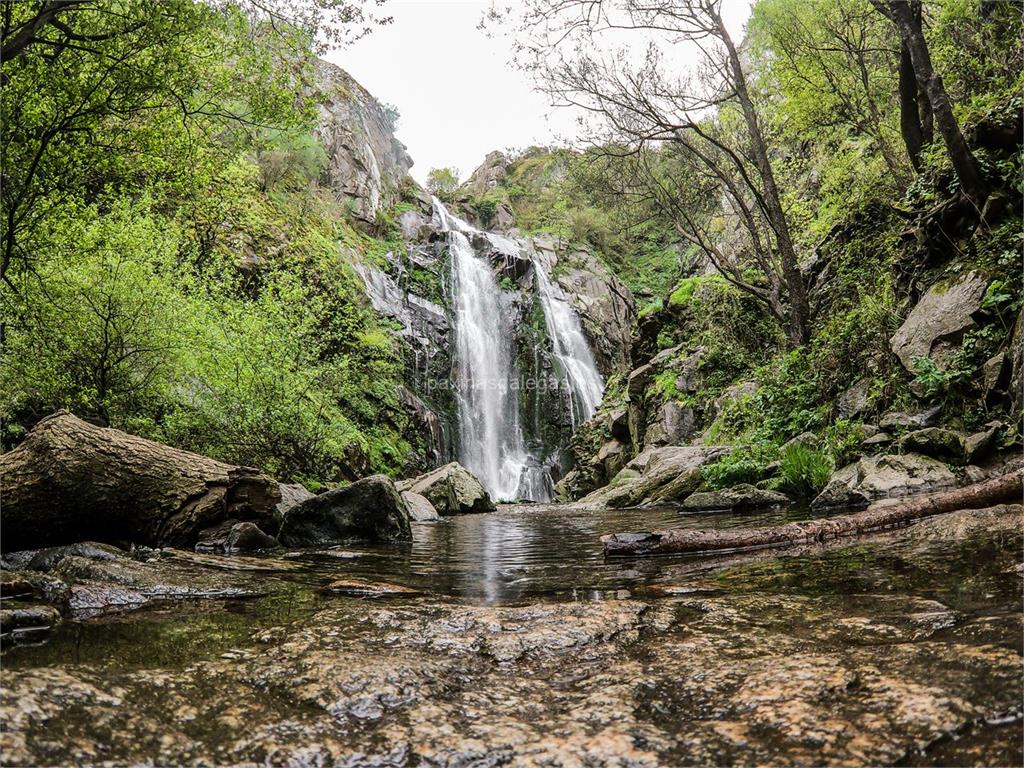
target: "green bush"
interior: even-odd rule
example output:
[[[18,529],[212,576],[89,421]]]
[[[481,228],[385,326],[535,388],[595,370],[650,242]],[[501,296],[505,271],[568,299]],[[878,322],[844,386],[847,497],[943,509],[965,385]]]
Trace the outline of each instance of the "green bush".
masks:
[[[782,479],[781,488],[800,499],[809,499],[816,495],[827,484],[833,470],[833,463],[825,453],[800,443],[796,443],[785,448],[780,455],[779,464],[779,472]]]
[[[702,468],[702,477],[706,486],[712,489],[721,489],[741,483],[757,483],[765,477],[766,467],[777,458],[778,452],[773,444],[760,443],[737,448],[717,462]]]

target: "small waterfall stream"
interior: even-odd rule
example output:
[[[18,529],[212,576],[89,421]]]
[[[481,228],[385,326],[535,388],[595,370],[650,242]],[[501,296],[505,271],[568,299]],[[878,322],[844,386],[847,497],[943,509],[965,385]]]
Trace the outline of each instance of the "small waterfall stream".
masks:
[[[534,259],[539,294],[543,308],[547,330],[553,346],[553,354],[562,368],[563,380],[568,384],[571,401],[572,426],[574,430],[580,424],[593,416],[602,398],[605,382],[596,367],[593,356],[582,330],[579,318],[570,306],[561,288],[549,278],[543,265]]]
[[[530,454],[520,419],[519,374],[514,361],[514,321],[490,263],[477,254],[470,239],[481,234],[509,249],[524,250],[509,238],[482,232],[453,214],[435,197],[434,210],[438,229],[447,233],[451,257],[451,281],[453,293],[456,379],[455,388],[459,427],[459,459],[497,500],[527,499],[549,501],[554,490],[550,470],[546,463],[551,457]],[[576,316],[559,287],[551,281],[539,259],[533,258],[539,296],[561,383],[568,389],[573,428],[593,414],[600,400],[604,385]]]

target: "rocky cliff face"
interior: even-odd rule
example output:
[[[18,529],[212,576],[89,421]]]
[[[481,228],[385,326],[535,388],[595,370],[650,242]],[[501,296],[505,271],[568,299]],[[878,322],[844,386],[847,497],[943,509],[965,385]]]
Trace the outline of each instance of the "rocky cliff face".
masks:
[[[523,431],[533,453],[546,456],[564,471],[570,464],[567,448],[574,428],[570,395],[559,376],[538,291],[537,268],[543,268],[549,279],[557,283],[578,315],[600,371],[606,377],[628,368],[629,339],[636,312],[631,294],[590,253],[570,248],[550,237],[498,237],[484,231],[472,238],[473,249],[490,264],[502,290],[504,304],[515,321],[510,329],[519,384]],[[407,374],[404,400],[413,419],[417,449],[410,459],[410,469],[427,469],[455,457],[458,430],[454,390],[454,313],[451,286],[451,263],[446,240],[425,197],[419,195],[413,208],[402,213],[399,222],[405,246],[388,254],[385,267],[358,266],[374,308],[396,322],[403,344]]]
[[[413,163],[404,146],[393,134],[393,122],[382,105],[344,70],[328,62],[318,61],[316,65],[316,85],[321,94],[320,119],[316,134],[324,146],[329,159],[323,181],[342,201],[350,201],[356,216],[366,222],[372,222],[378,209],[397,202],[402,186]]]
[[[340,200],[347,202],[355,219],[376,227],[382,211],[399,211],[396,222],[402,240],[378,262],[363,261],[355,265],[374,310],[394,321],[405,364],[405,383],[399,397],[411,421],[407,436],[412,447],[405,470],[415,473],[444,464],[457,456],[458,423],[455,393],[454,314],[448,241],[434,213],[431,198],[406,175],[413,162],[394,135],[392,124],[380,103],[342,69],[320,61],[315,72],[323,100],[317,134],[329,156],[324,182]],[[630,338],[635,318],[635,305],[629,290],[591,254],[548,236],[523,237],[515,230],[510,211],[503,209],[490,226],[507,234],[503,237],[484,231],[474,236],[472,245],[478,257],[490,263],[502,292],[502,301],[511,317],[516,373],[520,380],[519,402],[523,430],[532,455],[545,457],[554,464],[556,477],[569,466],[568,444],[575,426],[571,396],[559,372],[540,299],[536,269],[542,268],[578,315],[598,369],[604,377],[629,369]],[[498,181],[507,160],[501,153],[491,153],[473,178],[482,193]]]

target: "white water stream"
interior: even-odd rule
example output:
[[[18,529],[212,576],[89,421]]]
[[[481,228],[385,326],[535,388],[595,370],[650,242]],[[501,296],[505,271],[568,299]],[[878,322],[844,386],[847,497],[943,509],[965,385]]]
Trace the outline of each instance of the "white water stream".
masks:
[[[459,461],[478,477],[491,496],[497,500],[529,499],[546,502],[552,495],[552,482],[548,470],[541,462],[548,457],[530,456],[520,421],[519,376],[514,363],[514,322],[490,263],[476,253],[470,239],[481,234],[506,248],[523,249],[508,238],[481,232],[450,212],[435,198],[434,209],[438,228],[449,235],[454,314],[456,378],[455,388],[459,425]],[[560,368],[559,374],[571,394],[573,427],[593,414],[601,398],[603,383],[575,314],[560,288],[552,282],[537,259],[533,260],[547,330]]]

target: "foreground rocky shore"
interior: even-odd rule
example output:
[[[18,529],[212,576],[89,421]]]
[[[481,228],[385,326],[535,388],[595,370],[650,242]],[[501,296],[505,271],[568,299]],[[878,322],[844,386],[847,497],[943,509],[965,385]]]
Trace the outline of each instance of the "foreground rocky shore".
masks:
[[[812,546],[786,558],[769,555],[703,566],[664,558],[646,572],[618,571],[619,586],[590,601],[538,596],[490,605],[426,587],[375,600],[358,599],[343,590],[297,611],[304,590],[320,593],[327,574],[309,571],[295,557],[217,558],[164,550],[149,563],[86,552],[62,555],[55,568],[128,583],[148,572],[153,583],[177,580],[222,596],[206,606],[222,619],[231,612],[225,596],[278,595],[292,607],[260,613],[260,598],[237,604],[254,610],[232,634],[193,602],[127,615],[73,613],[63,631],[79,624],[78,641],[55,639],[55,653],[21,648],[5,657],[2,752],[6,765],[128,764],[233,765],[710,765],[731,763],[812,764],[1019,764],[1021,692],[1021,506],[934,517],[898,534],[877,535],[850,545]],[[341,577],[361,553],[334,549],[334,575]],[[596,572],[561,568],[560,578],[584,587]],[[430,585],[429,567],[404,571],[404,582]],[[520,511],[506,516],[522,533],[539,517]]]
[[[5,551],[0,562],[0,622],[4,646],[0,751],[4,765],[499,765],[628,766],[750,764],[1021,764],[1022,517],[1018,470],[1001,475],[1016,480],[1013,502],[966,511],[950,506],[906,529],[826,542],[807,536],[784,551],[718,552],[714,556],[605,560],[601,539],[625,531],[666,529],[682,537],[733,541],[758,526],[805,530],[808,512],[763,489],[739,486],[726,493],[693,493],[711,448],[671,447],[649,452],[641,467],[604,491],[604,504],[495,506],[474,477],[455,463],[399,483],[378,475],[315,495],[244,467],[233,467],[88,424],[61,412],[41,422],[17,450],[4,455]],[[632,489],[654,487],[663,499],[642,509],[619,508]],[[939,493],[944,499],[985,485]]]

